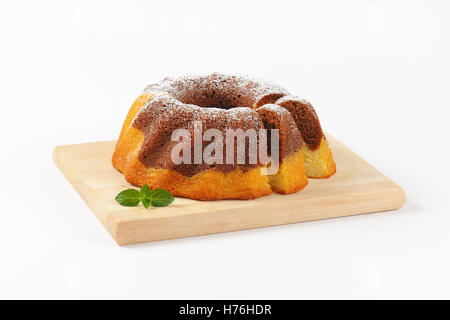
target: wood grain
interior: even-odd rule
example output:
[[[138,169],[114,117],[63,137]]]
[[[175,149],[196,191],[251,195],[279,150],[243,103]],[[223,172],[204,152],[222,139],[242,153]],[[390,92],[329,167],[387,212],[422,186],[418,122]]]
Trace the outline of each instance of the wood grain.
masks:
[[[114,201],[115,195],[124,189],[131,187],[125,180],[122,174],[116,171],[111,164],[111,157],[116,141],[108,141],[56,147],[54,151],[54,159],[55,163],[116,241],[120,245],[169,239],[301,222],[384,211],[401,208],[406,200],[403,190],[396,184],[331,136],[327,136],[337,165],[337,173],[329,179],[310,179],[310,183],[303,191],[289,195],[274,194],[254,200],[230,200],[205,202],[181,198],[177,198],[170,207],[145,209],[141,207],[132,208],[122,207]]]

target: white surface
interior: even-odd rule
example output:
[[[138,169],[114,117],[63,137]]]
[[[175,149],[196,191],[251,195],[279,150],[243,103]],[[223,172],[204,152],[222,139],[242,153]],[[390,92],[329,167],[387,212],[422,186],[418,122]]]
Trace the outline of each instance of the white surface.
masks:
[[[306,3],[275,1],[178,2],[110,1],[0,1],[0,65],[1,155],[0,298],[373,298],[450,298],[450,218],[449,191],[450,49],[450,1],[313,1]],[[116,138],[128,108],[146,84],[170,75],[213,71],[246,73],[274,81],[307,98],[315,105],[324,128],[402,186],[408,195],[407,205],[401,211],[122,247],[118,247],[52,162],[52,149],[57,145],[86,142]]]

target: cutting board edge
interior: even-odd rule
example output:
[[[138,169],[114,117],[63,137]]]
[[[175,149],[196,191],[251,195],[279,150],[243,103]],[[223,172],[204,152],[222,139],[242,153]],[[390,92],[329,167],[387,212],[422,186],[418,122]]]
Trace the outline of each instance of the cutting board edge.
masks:
[[[228,227],[212,228],[207,226],[203,228],[192,229],[188,232],[182,230],[183,225],[192,225],[195,220],[197,226],[202,226],[201,218],[214,215],[227,215],[227,209],[219,210],[207,213],[198,213],[186,215],[181,217],[181,222],[172,230],[164,230],[163,235],[147,234],[143,237],[138,235],[145,234],[145,230],[159,230],[166,225],[164,217],[156,219],[148,219],[136,221],[118,221],[117,224],[115,240],[119,246],[134,244],[144,243],[199,236],[262,228],[280,226],[299,223],[326,220],[384,212],[394,211],[402,208],[406,202],[405,194],[402,188],[393,182],[389,197],[384,200],[391,199],[389,203],[384,202],[384,205],[380,206],[375,195],[372,201],[359,202],[352,207],[346,206],[345,211],[337,214],[332,213],[326,216],[322,213],[321,217],[301,216],[294,217],[289,220],[285,218],[272,223],[254,224],[242,226],[238,226],[232,225]],[[335,212],[335,206],[330,203],[328,211]],[[177,217],[171,217],[171,224],[176,223]],[[143,230],[135,231],[140,228]]]

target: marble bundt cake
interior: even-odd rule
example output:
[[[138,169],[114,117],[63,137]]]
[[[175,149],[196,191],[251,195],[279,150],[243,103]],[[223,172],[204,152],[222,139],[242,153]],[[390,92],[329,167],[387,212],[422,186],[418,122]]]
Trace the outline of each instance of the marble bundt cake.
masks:
[[[207,76],[186,76],[178,78],[165,78],[161,82],[149,85],[133,104],[125,120],[112,160],[113,166],[123,174],[129,183],[139,186],[147,184],[152,188],[162,188],[170,191],[173,195],[202,200],[235,199],[251,199],[267,195],[273,191],[285,194],[297,192],[308,184],[307,177],[324,178],[333,175],[336,170],[335,164],[315,111],[309,102],[290,95],[286,90],[274,84],[241,76],[215,73]],[[255,138],[267,144],[270,163],[264,162],[258,157],[255,161],[251,161],[251,148],[255,136],[245,136],[245,147],[242,151],[234,142],[236,137],[228,138],[228,129],[268,133]],[[198,150],[202,156],[213,142],[217,146],[226,146],[233,140],[231,156],[233,161],[199,161],[195,158]],[[172,153],[181,145],[173,139],[173,132],[178,129],[190,137],[201,136],[199,143],[192,141],[179,154],[191,159],[186,163],[173,162]],[[260,129],[278,129],[278,155],[273,152],[271,132]],[[278,171],[274,174],[264,173],[272,163],[278,163]],[[215,148],[210,154],[217,160],[217,156],[225,157],[225,151],[220,156]],[[217,135],[209,139],[204,135],[209,129]]]

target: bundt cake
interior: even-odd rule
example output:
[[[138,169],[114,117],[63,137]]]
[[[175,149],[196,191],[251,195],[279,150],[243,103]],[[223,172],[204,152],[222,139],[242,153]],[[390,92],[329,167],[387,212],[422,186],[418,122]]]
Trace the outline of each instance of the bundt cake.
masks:
[[[178,78],[165,78],[161,82],[149,85],[133,104],[126,118],[112,158],[112,165],[124,174],[126,181],[138,186],[146,184],[153,188],[162,188],[170,191],[173,195],[202,200],[235,199],[251,199],[267,195],[273,191],[285,194],[294,193],[304,188],[308,182],[307,177],[324,178],[335,174],[336,167],[315,111],[309,102],[290,95],[286,90],[274,84],[249,78],[245,76],[214,73],[206,76],[186,76]]]

